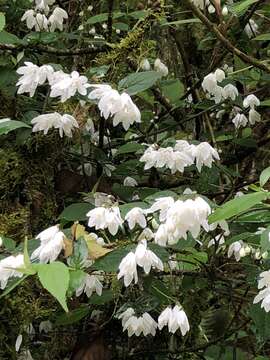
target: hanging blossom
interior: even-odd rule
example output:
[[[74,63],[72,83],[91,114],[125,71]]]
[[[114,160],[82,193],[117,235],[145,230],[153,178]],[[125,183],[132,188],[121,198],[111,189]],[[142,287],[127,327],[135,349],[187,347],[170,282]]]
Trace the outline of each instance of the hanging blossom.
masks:
[[[128,176],[124,179],[123,184],[125,186],[136,187],[138,184],[136,180],[133,178]]]
[[[29,93],[31,98],[34,94],[38,85],[42,85],[49,79],[50,79],[54,72],[53,66],[47,65],[38,66],[30,62],[24,62],[25,66],[19,67],[16,72],[21,76],[19,80],[15,85],[20,87],[18,89],[18,94]]]
[[[142,240],[136,248],[135,252],[129,252],[122,260],[119,265],[118,279],[124,278],[124,284],[127,288],[134,279],[135,284],[138,282],[137,265],[143,268],[144,272],[149,275],[151,268],[154,268],[163,271],[163,264],[160,258],[156,256],[156,254],[147,248],[147,244],[146,240]]]
[[[246,256],[250,254],[251,250],[251,248],[241,240],[240,241],[236,241],[232,243],[229,247],[228,252],[228,256],[229,258],[233,256],[234,256],[236,261],[240,261],[241,258]]]
[[[53,325],[51,321],[49,320],[44,320],[46,321],[42,321],[39,325],[39,332],[42,333],[42,332],[47,333],[51,331],[53,327]]]
[[[58,6],[54,8],[54,9],[49,17],[47,17],[51,11],[49,6],[54,4],[55,0],[36,0],[35,3],[36,4],[35,9],[30,9],[25,12],[20,21],[26,21],[26,25],[29,30],[34,28],[36,32],[44,31],[48,31],[53,32],[57,29],[61,31],[63,30],[63,24],[64,20],[68,19],[68,15],[66,11]]]
[[[193,4],[199,8],[199,9],[204,10],[206,8],[209,13],[212,14],[216,12],[216,10],[215,8],[210,1],[211,0],[192,0]],[[227,16],[228,14],[228,10],[227,6],[224,6],[222,9],[222,14],[223,16]]]
[[[46,114],[43,114],[38,116],[32,119],[31,122],[34,125],[32,130],[33,132],[44,131],[45,136],[51,128],[59,129],[59,134],[62,138],[64,133],[67,137],[72,137],[72,130],[74,130],[74,128],[78,128],[79,126],[76,120],[72,115],[66,114],[62,115],[56,112],[52,113]]]
[[[86,297],[91,297],[92,293],[95,292],[100,296],[102,295],[102,289],[103,287],[101,282],[100,281],[100,276],[96,275],[92,275],[86,274],[82,282],[78,288],[76,290],[76,295],[77,297],[81,295],[83,292],[88,296]]]
[[[9,279],[13,277],[19,277],[19,278],[23,276],[23,275],[24,274],[16,269],[20,269],[24,268],[24,258],[23,254],[21,254],[14,256],[10,256],[0,260],[0,288],[3,290],[6,286],[8,282]]]
[[[190,329],[189,322],[185,312],[181,306],[175,305],[173,309],[171,307],[167,307],[160,315],[158,319],[158,326],[160,330],[165,326],[168,326],[169,333],[170,332],[174,334],[179,328],[183,337]]]
[[[149,61],[146,57],[145,59],[142,59],[139,65],[140,68],[144,71],[149,71],[151,70],[151,66]]]
[[[167,66],[158,58],[157,58],[154,63],[154,70],[159,73],[161,74],[161,76],[165,77],[167,76],[169,71],[168,70]]]
[[[174,147],[168,147],[164,148],[153,145],[149,146],[140,159],[141,162],[145,162],[144,170],[148,170],[152,167],[160,168],[165,167],[171,170],[172,174],[178,171],[183,173],[185,167],[193,165],[196,161],[196,166],[199,172],[200,172],[203,165],[211,168],[212,164],[214,160],[219,160],[219,156],[217,151],[209,144],[207,142],[203,142],[198,145],[189,144],[186,140],[177,140]]]
[[[95,89],[91,91],[88,96],[90,100],[98,100],[98,107],[102,116],[107,120],[111,115],[113,118],[113,126],[117,126],[120,122],[126,131],[132,124],[141,122],[141,116],[140,112],[138,108],[133,102],[130,96],[126,93],[121,94],[116,90],[112,89],[109,85],[102,84],[100,85],[89,85]]]
[[[246,25],[244,29],[245,32],[249,38],[252,38],[256,36],[259,32],[258,28],[258,24],[252,19],[250,19]]]
[[[255,304],[261,301],[262,301],[261,306],[262,309],[263,307],[265,311],[268,312],[270,311],[270,270],[262,272],[259,276],[258,285],[258,289],[263,289],[259,291],[259,292],[255,297],[253,303]]]
[[[63,232],[59,230],[59,226],[55,225],[48,228],[37,235],[36,239],[40,240],[40,246],[31,254],[31,259],[35,260],[38,259],[41,263],[45,263],[52,262],[56,260],[60,253],[64,248],[65,244],[64,243],[65,236]]]
[[[210,99],[214,100],[217,104],[224,100],[229,99],[229,98],[234,101],[238,95],[239,94],[237,88],[232,84],[228,84],[223,87],[219,85],[225,78],[225,72],[221,69],[216,69],[216,71],[209,74],[205,76],[202,83],[202,87],[203,89],[207,94]]]
[[[192,236],[196,239],[200,233],[201,227],[206,231],[210,230],[207,218],[211,214],[211,209],[207,202],[202,198],[198,196],[194,200],[190,199],[184,201],[180,200],[175,201],[171,198],[170,202],[171,204],[165,211],[163,207],[162,217],[160,217],[161,225],[160,224],[155,235],[155,241],[158,245],[163,246],[176,244],[180,238],[187,239],[187,233],[190,232]]]
[[[242,112],[241,108],[234,106],[230,114],[230,116],[232,119],[233,124],[234,124],[236,129],[238,129],[241,127],[246,127],[248,123],[248,120],[246,116]]]
[[[144,210],[138,207],[135,207],[132,209],[126,214],[125,219],[128,223],[129,228],[132,230],[133,230],[137,223],[140,227],[145,228],[147,224]]]
[[[141,315],[143,316],[137,317],[135,316],[135,312],[133,308],[128,308],[125,312],[121,314],[118,318],[123,320],[122,321],[123,331],[128,331],[128,335],[130,338],[133,334],[134,335],[138,336],[142,334],[145,336],[150,335],[155,336],[158,325],[154,319],[146,312]]]
[[[112,235],[116,235],[119,229],[119,227],[122,227],[123,221],[121,217],[120,211],[118,206],[114,205],[115,206],[107,207],[103,206],[97,207],[89,211],[86,215],[89,217],[88,224],[89,227],[95,227],[96,230],[102,229],[103,230],[107,228]]]
[[[253,125],[261,120],[261,116],[255,109],[256,106],[260,106],[260,101],[254,94],[250,94],[243,100],[243,104],[244,108],[249,108],[249,121],[251,125]]]

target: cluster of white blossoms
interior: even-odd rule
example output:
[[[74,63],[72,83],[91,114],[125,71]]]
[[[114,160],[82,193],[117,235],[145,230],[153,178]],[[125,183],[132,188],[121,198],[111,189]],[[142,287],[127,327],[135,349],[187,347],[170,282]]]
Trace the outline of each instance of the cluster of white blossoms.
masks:
[[[175,305],[173,309],[169,306],[159,315],[157,323],[146,311],[141,317],[135,316],[135,312],[133,308],[129,308],[124,312],[117,317],[122,320],[123,331],[127,330],[129,338],[133,335],[139,336],[141,333],[145,336],[150,335],[155,336],[157,328],[161,331],[164,326],[168,326],[168,331],[174,334],[179,328],[183,337],[190,329],[188,319],[185,312],[181,306]]]
[[[211,14],[215,13],[216,11],[215,7],[213,5],[210,1],[211,0],[192,0],[192,1],[196,7],[197,6],[199,9],[204,10],[206,7],[208,11]],[[227,16],[228,14],[228,8],[225,4],[222,9],[222,14],[223,16]]]
[[[253,303],[255,304],[261,301],[262,301],[261,306],[262,309],[263,307],[265,311],[268,312],[270,311],[270,270],[262,272],[259,276],[258,285],[258,289],[262,289],[256,296],[254,299]]]
[[[259,32],[258,28],[259,28],[257,23],[252,19],[250,19],[246,25],[244,29],[245,32],[249,38],[252,38],[256,36]]]
[[[23,254],[19,254],[15,256],[9,256],[5,258],[0,261],[0,288],[3,290],[6,286],[9,279],[13,277],[19,277],[19,278],[23,276],[23,273],[18,270],[24,268],[24,258]]]
[[[243,107],[249,110],[248,115],[248,119],[246,116],[242,111],[242,109],[238,107],[237,106],[233,107],[230,117],[231,117],[236,129],[247,126],[247,124],[253,125],[257,122],[261,122],[261,115],[255,110],[256,106],[260,106],[260,100],[253,94],[251,94],[244,98],[243,103]]]
[[[146,170],[152,167],[159,168],[165,167],[171,170],[172,174],[178,171],[183,172],[186,167],[194,164],[195,162],[198,170],[200,172],[203,165],[211,168],[213,162],[220,159],[217,151],[207,142],[203,142],[198,145],[189,144],[186,140],[177,140],[174,147],[167,147],[165,148],[154,145],[149,146],[140,159],[141,162],[145,162],[144,170]]]
[[[229,247],[228,252],[228,256],[229,258],[233,256],[234,256],[236,261],[240,261],[241,258],[246,256],[250,254],[251,250],[250,246],[246,244],[241,240],[240,240],[232,243]]]
[[[96,292],[97,295],[101,296],[103,287],[101,282],[100,281],[100,276],[93,274],[92,275],[86,274],[82,282],[78,288],[76,290],[76,295],[77,297],[81,295],[83,292],[85,293],[87,297],[91,297],[92,293],[95,292]]]
[[[54,4],[56,0],[35,0],[35,9],[30,9],[25,12],[20,21],[26,21],[26,25],[29,30],[34,28],[36,32],[47,31],[53,32],[57,29],[61,31],[63,30],[63,24],[64,20],[68,19],[68,15],[66,11],[58,6],[56,6],[51,12],[50,6]]]
[[[211,209],[207,202],[199,196],[194,199],[189,199],[184,201],[180,200],[174,201],[173,197],[166,197],[157,199],[150,210],[155,211],[159,210],[160,212],[159,219],[161,223],[155,235],[155,241],[158,245],[163,246],[176,244],[181,238],[187,239],[187,234],[189,231],[195,240],[200,233],[201,227],[207,232],[209,229],[209,225],[207,219],[211,212]]]
[[[56,112],[52,113],[51,113],[40,115],[32,119],[31,122],[34,125],[32,129],[33,132],[44,131],[45,136],[51,128],[59,129],[59,134],[62,138],[64,133],[67,137],[72,137],[72,131],[74,128],[78,128],[79,126],[76,120],[72,115],[66,114],[62,115]]]
[[[120,226],[121,229],[123,223],[123,219],[121,217],[120,211],[118,206],[104,207],[106,206],[99,206],[89,211],[86,215],[89,217],[88,224],[89,227],[95,227],[96,230],[103,230],[107,228],[112,235],[116,235]]]
[[[164,267],[162,262],[160,258],[153,252],[147,248],[147,244],[146,240],[142,240],[137,246],[135,252],[131,251],[120,261],[119,268],[118,279],[124,278],[124,284],[127,288],[133,280],[136,284],[138,281],[137,265],[143,268],[144,272],[149,275],[151,268],[154,268],[162,271]]]
[[[64,248],[65,244],[64,243],[65,236],[63,232],[59,230],[59,226],[55,225],[48,228],[37,235],[36,238],[40,240],[40,246],[32,253],[31,257],[32,261],[37,259],[42,263],[46,263],[51,262],[56,260],[60,253]]]
[[[154,70],[159,73],[162,77],[166,77],[168,75],[169,71],[167,66],[158,58],[157,58],[154,63]],[[145,71],[149,71],[151,70],[151,66],[149,60],[146,58],[141,61],[139,66],[140,68],[141,69]]]
[[[202,84],[202,89],[206,92],[208,97],[212,100],[214,100],[216,104],[220,103],[220,102],[230,98],[230,99],[234,101],[237,97],[239,93],[238,94],[238,89],[232,84],[228,84],[223,87],[219,84],[226,78],[225,72],[221,69],[216,69],[215,72],[210,73],[204,77]]]
[[[81,76],[76,70],[69,74],[61,70],[55,71],[51,65],[46,65],[38,66],[30,62],[25,62],[25,66],[19,67],[16,72],[21,76],[16,85],[18,86],[18,94],[29,93],[30,97],[34,96],[36,90],[39,85],[44,85],[47,81],[51,88],[49,96],[53,98],[60,97],[60,101],[64,102],[77,94],[84,96],[88,95],[89,100],[97,100],[100,113],[105,119],[112,117],[113,127],[121,123],[126,131],[132,124],[141,122],[141,114],[139,109],[133,102],[130,96],[125,92],[121,94],[116,90],[112,89],[110,85],[102,84],[99,85],[89,84],[86,76]],[[45,134],[50,127],[59,127],[55,126],[50,126],[50,119],[47,124],[44,117],[43,122],[40,126],[37,124],[36,129],[43,130]],[[71,121],[65,117],[62,122],[68,123],[66,127],[69,128]],[[68,136],[72,136],[71,131],[63,131]],[[72,121],[73,123],[72,127],[76,127],[77,122]],[[88,88],[92,88],[90,92],[88,94]]]
[[[89,93],[88,98],[91,100],[97,100],[100,113],[107,120],[110,116],[113,117],[113,126],[117,126],[120,122],[127,131],[132,124],[141,122],[141,114],[137,106],[133,102],[130,96],[125,92],[121,94],[116,90],[111,88],[111,86],[103,84],[104,85],[91,85],[89,86],[95,89]]]

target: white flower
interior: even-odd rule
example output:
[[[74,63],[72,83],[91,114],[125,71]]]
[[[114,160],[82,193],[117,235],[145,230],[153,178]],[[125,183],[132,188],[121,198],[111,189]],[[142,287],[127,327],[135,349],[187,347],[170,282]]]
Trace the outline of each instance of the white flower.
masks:
[[[40,240],[40,246],[31,254],[31,259],[39,259],[41,263],[46,263],[50,262],[55,261],[64,247],[64,240],[65,236],[64,233],[59,230],[59,225],[54,226],[50,227],[38,234],[35,238]]]
[[[264,287],[270,287],[270,270],[266,271],[265,271],[261,273],[260,272],[258,283],[258,289],[262,289]]]
[[[151,70],[151,66],[147,58],[143,59],[140,63],[140,68],[145,71],[147,71]]]
[[[228,224],[226,220],[220,220],[222,221],[215,222],[211,224],[210,223],[209,230],[211,231],[215,230],[217,227],[218,226],[224,231],[223,235],[226,236],[230,235],[230,232]]]
[[[238,90],[234,85],[230,84],[228,84],[224,86],[223,91],[223,96],[225,99],[230,98],[233,100],[235,100],[239,93],[238,94]]]
[[[123,327],[123,331],[127,330],[128,332],[128,336],[130,337],[133,335],[139,336],[142,332],[144,336],[146,336],[150,334],[155,337],[157,327],[157,323],[154,320],[149,314],[145,312],[141,317],[131,316],[125,323]]]
[[[89,31],[90,36],[91,35],[95,35],[96,33],[95,27],[92,27]]]
[[[70,74],[66,74],[60,71],[55,73],[53,77],[50,80],[51,90],[50,97],[56,97],[61,96],[61,102],[65,102],[68,99],[76,94],[76,92],[84,96],[87,94],[87,89],[89,86],[87,77],[83,76],[80,76],[78,72],[74,71]]]
[[[104,92],[101,96],[98,105],[101,115],[102,116],[106,119],[108,119],[110,115],[111,116],[112,116],[122,109],[122,100],[121,96],[117,90],[111,89],[109,90],[106,85],[103,89],[99,89],[95,90],[97,95],[97,90],[101,90],[99,91]],[[94,97],[93,93],[91,96]]]
[[[73,116],[67,114],[61,115],[56,112],[54,113],[40,115],[32,119],[31,122],[34,126],[32,130],[34,132],[40,131],[44,131],[45,136],[48,133],[49,129],[54,128],[59,129],[60,138],[61,136],[62,138],[64,133],[67,137],[72,137],[72,132],[73,128],[78,128],[79,126],[76,120]]]
[[[210,4],[207,9],[209,10],[207,11],[211,14],[216,12],[214,11],[216,11],[214,6],[211,4]]]
[[[247,125],[248,121],[248,120],[244,114],[238,113],[232,120],[232,121],[234,124],[236,129],[239,129],[241,126],[244,127]]]
[[[183,337],[190,329],[188,319],[185,312],[181,306],[175,305],[173,309],[170,308],[172,307],[167,307],[160,315],[158,319],[158,326],[160,330],[165,326],[169,326],[168,327],[169,332],[174,333],[175,333],[177,329],[181,329],[180,330]]]
[[[0,260],[0,288],[3,290],[6,286],[9,279],[9,278],[16,277],[21,277],[24,275],[21,272],[16,270],[24,267],[24,255],[20,254],[15,256],[10,256]]]
[[[249,121],[251,125],[253,125],[257,122],[260,122],[261,120],[261,115],[253,108],[252,107],[249,111]]]
[[[16,340],[15,347],[16,352],[18,352],[21,346],[23,337],[22,338],[22,334],[19,334]]]
[[[99,84],[97,85],[91,84],[90,87],[95,89],[89,92],[88,97],[91,100],[100,100],[102,96],[104,96],[106,92],[111,92],[112,89],[110,85],[104,84]]]
[[[196,159],[196,166],[199,172],[201,172],[201,169],[203,165],[204,165],[210,168],[212,167],[212,161],[213,163],[216,158],[216,160],[220,160],[218,153],[210,144],[206,142],[203,142],[193,148],[193,155]]]
[[[236,260],[237,261],[238,261],[242,258],[241,257],[247,256],[250,251],[250,249],[248,245],[244,244],[244,243],[241,239],[240,241],[236,241],[232,243],[229,247],[228,252],[228,257],[231,257],[233,254]]]
[[[154,235],[151,229],[147,227],[141,232],[141,233],[138,239],[139,241],[144,240],[150,240],[154,238]]]
[[[91,210],[87,213],[87,217],[89,217],[88,224],[89,227],[95,227],[96,230],[102,229],[103,230],[107,228],[112,235],[116,235],[117,231],[118,233],[118,228],[122,226],[123,222],[123,220],[121,217],[119,207],[115,206],[108,208],[102,207],[98,207],[92,210]]]
[[[123,185],[126,186],[134,187],[138,185],[137,181],[133,178],[128,176],[124,179]]]
[[[47,15],[49,11],[49,6],[54,4],[55,2],[55,0],[35,0],[36,8],[36,10],[40,10],[45,12]]]
[[[41,334],[44,330],[44,333],[47,333],[51,331],[53,326],[52,325],[52,324],[50,320],[45,320],[47,321],[42,321],[39,325],[39,331]]]
[[[169,209],[174,203],[174,199],[171,197],[163,197],[161,198],[157,198],[154,203],[148,211],[151,212],[161,211],[160,212],[159,219],[160,221],[164,221],[165,220],[167,216],[167,212]]]
[[[25,66],[20,67],[17,69],[17,73],[21,75],[22,75],[19,80],[16,84],[16,86],[19,86],[18,93],[19,94],[26,93],[24,92],[29,92],[30,97],[32,97],[33,96],[38,85],[40,85],[44,84],[46,80],[50,78],[54,72],[53,68],[49,65],[44,65],[40,66],[40,67],[30,62],[24,62]]]
[[[160,73],[162,77],[163,75],[165,78],[168,74],[168,69],[166,65],[162,62],[161,61],[159,58],[157,58],[154,63],[154,70]]]
[[[135,314],[135,312],[133,308],[130,307],[121,314],[117,316],[117,318],[122,320],[122,326],[124,327],[125,324],[128,319]]]
[[[258,28],[258,26],[256,22],[252,19],[250,19],[246,25],[244,29],[245,32],[249,38],[251,38],[255,36],[259,33]]]
[[[225,243],[225,239],[223,235],[219,234],[220,235],[214,236],[216,237],[212,239],[208,242],[208,246],[207,246],[208,248],[216,244],[218,245],[216,246],[219,246]]]
[[[205,92],[209,92],[210,94],[214,93],[215,89],[217,85],[217,81],[216,77],[214,73],[209,73],[209,74],[205,76],[202,83],[202,87]]]
[[[128,225],[131,230],[134,229],[134,228],[136,224],[140,225],[140,227],[145,228],[147,224],[144,212],[141,208],[137,207],[135,207],[129,211],[128,212],[125,217],[125,219],[128,223]]]
[[[76,290],[76,295],[77,297],[81,295],[84,291],[88,298],[89,297],[90,297],[94,291],[100,296],[102,295],[102,289],[103,287],[97,275],[92,275],[86,274],[81,284]]]
[[[57,29],[59,29],[61,32],[63,29],[63,21],[68,18],[68,16],[67,12],[63,9],[59,7],[56,7],[51,15],[48,20],[49,22],[50,31],[53,32]]]
[[[228,7],[227,6],[223,6],[222,10],[222,14],[224,17],[227,16],[229,11],[228,12]]]
[[[26,25],[28,29],[32,29],[36,24],[36,19],[35,15],[36,15],[35,11],[32,9],[28,10],[22,15],[21,21],[26,21]]]
[[[253,301],[254,305],[255,304],[261,301],[262,301],[261,306],[262,309],[263,307],[265,311],[268,312],[270,311],[270,287],[266,287],[266,288],[260,291],[255,297]]]
[[[251,94],[246,97],[245,98],[243,101],[243,105],[245,108],[249,108],[249,107],[254,110],[255,106],[259,106],[260,104],[260,100],[253,94]]]
[[[140,123],[141,121],[141,114],[137,106],[135,105],[130,97],[127,93],[123,93],[120,97],[121,97],[120,102],[121,100],[121,107],[115,114],[113,118],[113,126],[117,126],[121,122],[125,130],[129,130],[127,129],[136,122],[136,123]]]
[[[34,360],[30,352],[30,350],[26,349],[27,350],[22,350],[20,354],[19,355],[18,360]]]
[[[158,258],[155,254],[155,253],[150,250],[147,249],[147,244],[146,240],[143,240],[137,247],[135,252],[135,256],[137,264],[138,265],[143,268],[145,273],[149,275],[151,268],[155,268],[159,270],[163,271],[163,264],[160,258]]]
[[[137,283],[138,281],[137,266],[136,257],[134,252],[129,252],[121,261],[119,265],[119,270],[118,277],[117,275],[118,280],[124,277],[124,284],[127,288],[130,285],[134,278],[134,282]]]
[[[27,10],[21,19],[21,21],[25,21],[26,19],[26,24],[29,29],[35,28],[35,31],[39,32],[45,30],[43,31],[47,31],[48,29],[48,20],[45,14],[37,13],[33,10]]]

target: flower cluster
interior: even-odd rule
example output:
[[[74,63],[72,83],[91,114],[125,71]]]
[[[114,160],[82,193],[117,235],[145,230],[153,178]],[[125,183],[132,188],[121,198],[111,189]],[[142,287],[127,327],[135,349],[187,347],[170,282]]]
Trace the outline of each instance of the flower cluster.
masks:
[[[160,214],[159,218],[161,223],[155,235],[155,241],[158,245],[163,246],[176,244],[180,238],[187,239],[187,234],[189,231],[196,240],[202,227],[207,231],[209,230],[209,226],[207,220],[208,215],[211,213],[211,209],[207,202],[202,197],[196,197],[194,200],[190,199],[184,201],[180,200],[175,201],[170,197],[157,199],[152,207],[152,211],[160,210]]]
[[[144,272],[148,275],[152,267],[162,271],[163,269],[163,264],[159,257],[156,256],[155,253],[148,249],[146,240],[142,240],[136,248],[135,252],[131,251],[120,261],[119,268],[118,279],[124,278],[124,284],[127,288],[131,283],[133,279],[136,284],[138,282],[137,265],[143,268]]]
[[[189,144],[186,140],[177,140],[174,147],[167,147],[165,148],[154,145],[149,146],[140,159],[141,162],[145,162],[144,170],[146,170],[152,167],[160,168],[163,167],[170,169],[173,174],[178,171],[183,172],[186,167],[192,165],[196,162],[196,166],[199,172],[200,172],[203,165],[211,168],[212,164],[214,160],[219,160],[219,156],[217,151],[207,142],[203,142],[198,145]]]
[[[24,267],[24,258],[23,254],[18,254],[20,255],[6,257],[0,261],[0,288],[3,290],[6,286],[9,279],[13,277],[22,277],[23,273],[15,269],[20,269]]]
[[[206,8],[209,13],[212,14],[216,12],[216,8],[213,5],[210,0],[192,0],[192,1],[196,7],[197,6],[199,9],[204,10]],[[226,5],[222,8],[222,12],[221,10],[223,16],[227,16],[228,14],[228,7]]]
[[[90,297],[94,291],[100,296],[102,295],[102,289],[103,287],[101,283],[98,275],[92,275],[86,274],[82,282],[78,288],[76,290],[76,296],[80,296],[83,292],[85,293],[87,297]]]
[[[253,303],[255,304],[261,301],[262,301],[261,306],[267,312],[269,312],[270,310],[270,271],[268,270],[269,271],[265,271],[260,274],[258,282],[258,289],[262,289],[255,297]]]
[[[61,31],[63,30],[63,24],[64,20],[68,19],[68,15],[65,10],[57,6],[54,8],[49,17],[48,16],[50,12],[50,6],[54,4],[56,0],[35,0],[35,9],[30,9],[25,12],[20,21],[26,21],[26,25],[29,30],[34,28],[36,32],[47,31],[53,32],[57,29]]]
[[[98,100],[98,107],[102,116],[107,120],[111,115],[113,118],[113,126],[117,126],[121,122],[126,131],[132,124],[141,122],[141,114],[139,110],[132,100],[130,96],[125,92],[121,94],[116,90],[112,89],[110,85],[91,85],[94,89],[89,93],[88,98],[91,100]]]
[[[87,213],[87,217],[89,217],[88,224],[89,227],[95,227],[96,230],[102,229],[103,230],[107,228],[112,235],[116,235],[118,231],[119,227],[121,227],[123,223],[123,219],[121,217],[120,211],[118,206],[107,207],[103,206],[99,206],[91,210]]]
[[[48,228],[37,235],[36,238],[40,240],[40,246],[32,253],[31,258],[33,260],[39,259],[40,263],[46,263],[50,262],[55,261],[64,247],[64,242],[65,236],[63,232],[59,230],[59,226],[55,225]]]
[[[211,73],[204,77],[202,84],[203,89],[211,99],[215,101],[216,105],[222,101],[230,98],[231,100],[235,100],[239,93],[238,92],[237,88],[232,84],[228,84],[223,87],[219,85],[225,78],[225,72],[221,69],[217,69],[216,71]]]
[[[127,330],[129,338],[133,335],[139,336],[142,332],[144,336],[150,335],[155,336],[158,327],[160,331],[164,326],[168,326],[168,332],[175,333],[179,328],[183,337],[190,329],[188,319],[185,312],[181,306],[175,305],[173,309],[169,307],[162,311],[158,318],[158,323],[146,312],[140,317],[135,316],[135,312],[133,308],[129,308],[124,312],[117,317],[122,320],[123,331]]]
[[[239,261],[241,258],[246,256],[250,254],[251,250],[251,248],[241,240],[233,242],[229,247],[228,252],[228,257],[234,256],[236,261]]]
[[[31,122],[34,125],[32,131],[35,132],[40,131],[44,131],[45,136],[51,128],[59,129],[59,134],[62,138],[64,133],[67,137],[72,137],[72,131],[74,128],[78,128],[79,126],[76,120],[72,115],[66,114],[62,115],[56,112],[52,113],[40,115],[32,119]]]

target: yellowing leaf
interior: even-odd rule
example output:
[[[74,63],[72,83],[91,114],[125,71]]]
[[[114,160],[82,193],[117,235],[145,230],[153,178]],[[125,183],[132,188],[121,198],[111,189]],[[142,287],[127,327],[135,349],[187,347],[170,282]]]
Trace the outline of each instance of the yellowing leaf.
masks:
[[[66,258],[72,255],[73,253],[73,241],[69,239],[65,238],[64,241],[64,257]]]

